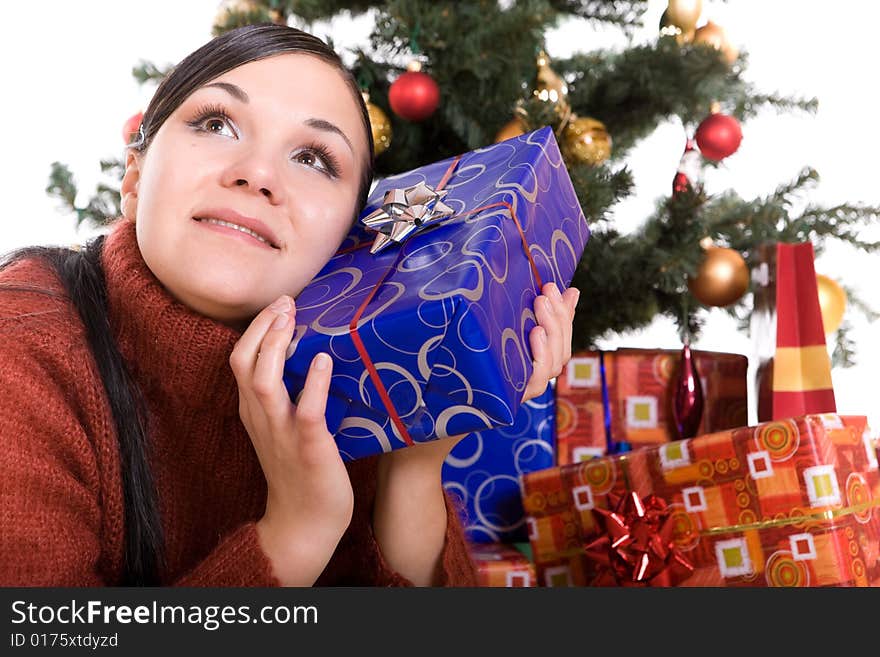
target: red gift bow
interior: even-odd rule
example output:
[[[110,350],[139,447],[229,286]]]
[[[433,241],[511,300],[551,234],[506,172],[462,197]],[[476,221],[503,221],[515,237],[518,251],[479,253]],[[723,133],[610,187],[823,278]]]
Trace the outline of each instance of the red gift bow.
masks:
[[[634,490],[618,499],[611,493],[614,511],[594,507],[593,513],[600,526],[604,526],[606,533],[585,546],[586,554],[600,566],[600,571],[591,583],[592,586],[674,586],[688,577],[693,572],[694,567],[676,546],[672,538],[673,520],[670,510],[662,498],[651,494],[642,501]]]

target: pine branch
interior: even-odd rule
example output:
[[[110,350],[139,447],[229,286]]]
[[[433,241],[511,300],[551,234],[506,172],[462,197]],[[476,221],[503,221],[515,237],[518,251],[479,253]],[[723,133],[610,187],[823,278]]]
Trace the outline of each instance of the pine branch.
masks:
[[[600,23],[605,23],[617,25],[625,29],[630,34],[634,28],[642,27],[642,18],[647,8],[647,0],[550,0],[549,4],[553,9],[561,14],[567,14]]]
[[[851,337],[852,326],[845,321],[837,330],[835,340],[835,346],[832,355],[832,367],[837,367],[848,368],[857,364],[855,356],[855,344]]]
[[[132,75],[141,86],[147,83],[159,83],[171,70],[174,66],[168,65],[163,68],[159,68],[154,64],[145,60],[141,60],[139,64],[132,68]]]
[[[96,188],[96,192],[89,200],[85,208],[76,207],[75,200],[78,192],[73,175],[65,164],[58,162],[52,162],[49,182],[46,189],[48,195],[60,201],[61,212],[75,214],[77,229],[86,221],[95,227],[105,225],[121,214],[121,197],[118,189],[104,183],[99,183]],[[108,160],[101,162],[101,168],[103,172],[116,176],[121,180],[124,164],[120,161]]]

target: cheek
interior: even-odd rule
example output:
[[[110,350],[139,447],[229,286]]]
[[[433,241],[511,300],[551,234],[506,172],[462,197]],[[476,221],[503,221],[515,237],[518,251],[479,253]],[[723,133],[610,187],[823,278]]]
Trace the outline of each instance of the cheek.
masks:
[[[300,225],[299,235],[322,251],[335,252],[339,244],[351,229],[355,195],[335,189],[317,189],[312,191],[306,191],[300,199],[299,209],[293,211],[293,216],[301,216],[303,220]]]
[[[151,209],[151,214],[156,215],[156,219],[171,219],[176,216],[176,210],[185,211],[192,205],[193,193],[210,174],[211,163],[216,159],[197,157],[195,144],[184,143],[179,148],[173,148],[170,156],[164,144],[150,153],[151,158],[143,172],[139,187],[139,204]]]

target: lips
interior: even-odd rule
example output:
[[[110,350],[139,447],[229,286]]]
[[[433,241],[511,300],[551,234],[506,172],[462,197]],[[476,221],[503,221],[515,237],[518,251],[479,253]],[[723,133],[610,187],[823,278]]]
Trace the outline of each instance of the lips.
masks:
[[[246,216],[227,208],[210,208],[199,212],[193,216],[194,220],[199,221],[202,219],[212,218],[231,223],[248,229],[254,232],[268,242],[273,248],[280,249],[280,242],[276,235],[268,225],[258,219]]]

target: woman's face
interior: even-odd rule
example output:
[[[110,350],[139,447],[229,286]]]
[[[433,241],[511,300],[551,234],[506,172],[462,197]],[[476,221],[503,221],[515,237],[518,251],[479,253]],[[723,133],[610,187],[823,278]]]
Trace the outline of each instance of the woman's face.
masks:
[[[302,54],[284,54],[241,65],[194,91],[164,122],[143,156],[130,152],[122,188],[124,215],[135,222],[138,243],[146,264],[174,297],[197,312],[241,329],[263,308],[283,293],[296,297],[333,254],[350,228],[368,145],[356,100],[338,69],[315,57]],[[253,228],[271,245],[232,228],[216,225],[217,219]]]

